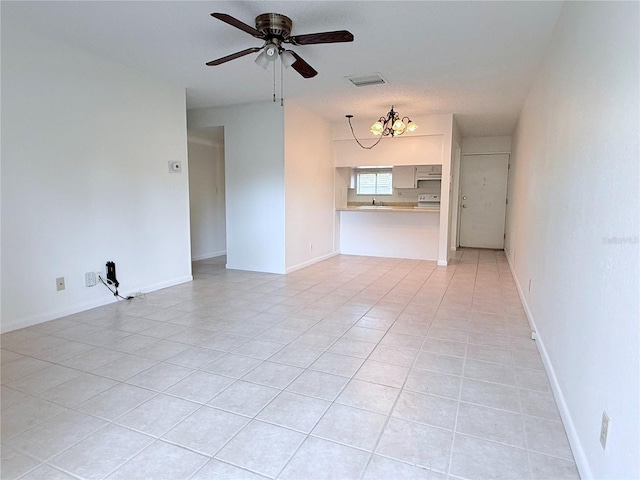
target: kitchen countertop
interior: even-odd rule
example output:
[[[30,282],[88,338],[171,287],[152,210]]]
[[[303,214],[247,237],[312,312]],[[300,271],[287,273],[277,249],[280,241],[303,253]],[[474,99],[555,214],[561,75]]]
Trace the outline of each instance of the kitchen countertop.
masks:
[[[336,208],[336,211],[347,211],[370,212],[394,212],[417,213],[421,213],[440,212],[440,207],[428,207],[406,206],[378,206],[368,205],[364,206],[360,206],[349,206]]]

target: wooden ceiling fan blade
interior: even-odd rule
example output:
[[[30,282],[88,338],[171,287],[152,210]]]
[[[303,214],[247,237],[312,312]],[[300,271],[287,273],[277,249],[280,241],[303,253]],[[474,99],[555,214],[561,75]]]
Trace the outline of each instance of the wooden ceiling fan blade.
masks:
[[[296,61],[290,66],[295,70],[304,78],[311,78],[317,75],[318,72],[297,54],[290,50],[288,51],[294,56]]]
[[[207,66],[214,66],[219,65],[243,56],[260,51],[263,47],[252,47],[254,48],[249,48],[217,59],[206,63]]]
[[[331,43],[352,42],[354,38],[353,34],[345,30],[338,30],[340,31],[323,32],[311,34],[291,36],[284,41],[296,45],[305,45],[314,44]]]
[[[253,27],[227,14],[221,13],[211,13],[211,16],[220,20],[253,36],[257,38],[264,38],[264,34]]]

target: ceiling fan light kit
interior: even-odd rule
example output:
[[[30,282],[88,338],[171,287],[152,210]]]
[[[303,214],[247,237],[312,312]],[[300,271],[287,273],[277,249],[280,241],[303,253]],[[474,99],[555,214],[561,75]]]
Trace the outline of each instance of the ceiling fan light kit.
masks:
[[[264,47],[261,53],[256,57],[255,62],[257,64],[261,67],[266,70],[270,63],[276,61],[279,55],[278,46],[274,43],[268,42]]]
[[[377,141],[372,145],[368,147],[362,145],[355,135],[351,121],[352,115],[346,115],[351,131],[353,138],[355,139],[359,146],[365,149],[371,149],[378,144],[382,137],[387,136],[395,137],[401,135],[406,132],[415,132],[419,126],[408,117],[402,117],[396,112],[394,110],[392,105],[391,109],[387,115],[378,119],[370,128],[370,132],[374,135],[379,137]]]

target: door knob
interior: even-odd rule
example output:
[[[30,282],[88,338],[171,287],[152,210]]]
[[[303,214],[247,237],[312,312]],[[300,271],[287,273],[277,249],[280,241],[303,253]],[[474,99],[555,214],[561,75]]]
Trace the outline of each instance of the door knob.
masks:
[[[463,208],[467,208],[467,204],[463,204],[462,207]]]

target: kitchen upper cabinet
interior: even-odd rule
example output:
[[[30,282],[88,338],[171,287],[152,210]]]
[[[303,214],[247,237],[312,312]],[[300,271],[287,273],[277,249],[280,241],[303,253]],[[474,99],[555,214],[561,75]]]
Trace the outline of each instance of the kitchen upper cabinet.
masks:
[[[442,165],[422,165],[416,167],[416,176],[419,177],[427,178],[431,176],[441,176],[442,172]]]
[[[353,140],[334,140],[334,147],[335,167],[381,166],[398,165],[409,166],[439,164],[443,164],[443,135],[426,135],[424,136],[406,136],[390,138],[384,137],[377,146],[370,150],[363,149]],[[362,141],[366,145],[373,144],[376,139],[372,138],[370,142]]]
[[[393,188],[416,188],[415,172],[416,174],[416,166],[394,166],[392,170]]]

